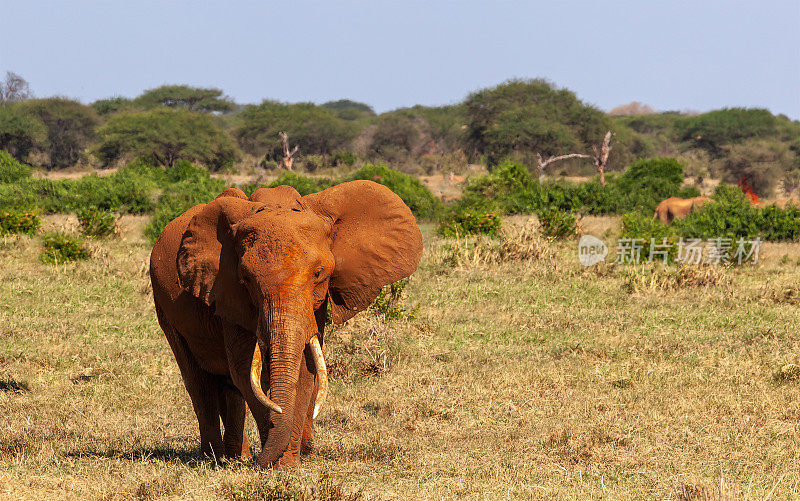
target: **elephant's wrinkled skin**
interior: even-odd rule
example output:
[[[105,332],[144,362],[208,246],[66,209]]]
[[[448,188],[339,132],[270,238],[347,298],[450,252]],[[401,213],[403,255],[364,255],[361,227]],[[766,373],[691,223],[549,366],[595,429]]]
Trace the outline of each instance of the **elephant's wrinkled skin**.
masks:
[[[422,249],[421,233],[409,208],[386,187],[370,181],[351,181],[302,198],[289,186],[257,190],[248,198],[239,189],[228,189],[211,202],[195,206],[167,225],[152,250],[150,271],[158,320],[173,351],[199,423],[202,452],[219,457],[251,456],[243,427],[248,406],[255,418],[262,446],[257,463],[263,467],[297,465],[301,449],[311,448],[314,405],[321,405],[327,383],[321,345],[327,308],[330,302],[332,321],[340,324],[370,305],[383,286],[410,275],[417,267]],[[224,438],[220,430],[220,417],[224,426]]]
[[[673,220],[684,218],[693,211],[696,210],[706,203],[710,201],[709,197],[700,196],[687,199],[676,197],[671,197],[666,199],[659,203],[655,211],[654,218],[659,220],[665,224],[670,224]]]

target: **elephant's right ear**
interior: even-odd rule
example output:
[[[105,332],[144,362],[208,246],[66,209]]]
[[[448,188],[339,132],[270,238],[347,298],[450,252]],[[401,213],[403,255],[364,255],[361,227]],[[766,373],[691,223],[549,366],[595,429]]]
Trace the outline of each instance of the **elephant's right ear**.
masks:
[[[235,253],[233,247],[233,225],[258,211],[264,205],[240,197],[236,194],[227,194],[227,191],[208,204],[190,221],[183,235],[177,256],[177,268],[180,285],[194,296],[200,299],[207,305],[214,303],[223,292],[234,295],[242,288],[238,283]]]

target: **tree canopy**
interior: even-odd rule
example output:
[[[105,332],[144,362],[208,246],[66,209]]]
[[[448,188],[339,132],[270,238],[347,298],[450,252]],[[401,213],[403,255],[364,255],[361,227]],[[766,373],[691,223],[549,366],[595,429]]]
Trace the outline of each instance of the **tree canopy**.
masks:
[[[126,112],[114,116],[98,130],[99,142],[95,149],[96,156],[107,164],[119,158],[149,157],[165,167],[172,167],[179,158],[204,164],[214,170],[233,163],[237,156],[237,150],[233,139],[223,131],[211,116],[182,109],[158,108],[141,112]]]
[[[64,168],[75,164],[85,149],[90,145],[94,138],[94,130],[99,120],[93,109],[76,101],[64,98],[48,98],[44,99],[33,99],[21,102],[16,105],[20,112],[38,119],[46,129],[47,138],[43,148],[49,157],[49,167],[54,168]],[[27,123],[34,124],[33,120]]]
[[[144,109],[150,109],[158,106],[177,107],[183,107],[192,111],[217,112],[225,112],[233,110],[235,106],[231,99],[224,95],[222,90],[215,88],[203,88],[184,85],[165,85],[146,91],[134,100],[134,104]]]
[[[261,104],[248,106],[240,113],[239,124],[234,133],[245,151],[257,155],[266,153],[271,156],[276,152],[280,153],[280,141],[277,133],[283,130],[287,133],[292,144],[299,144],[301,154],[317,154],[326,155],[344,147],[355,137],[356,130],[352,124],[335,116],[331,110],[311,103],[286,104],[273,101],[265,101]]]
[[[583,103],[570,90],[557,88],[545,80],[510,80],[496,87],[480,90],[469,95],[465,102],[466,109],[467,143],[474,153],[486,155],[492,163],[514,152],[531,154],[536,152],[546,155],[591,151],[591,146],[600,143],[606,131],[611,128],[611,122],[603,112],[592,106]]]

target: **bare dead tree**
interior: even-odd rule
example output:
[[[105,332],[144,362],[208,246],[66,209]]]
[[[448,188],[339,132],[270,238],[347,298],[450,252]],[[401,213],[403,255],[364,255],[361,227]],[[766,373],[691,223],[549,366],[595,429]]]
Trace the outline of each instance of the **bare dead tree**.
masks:
[[[0,105],[13,102],[22,101],[33,97],[28,83],[24,78],[19,75],[9,71],[7,71],[5,80],[0,83]]]
[[[283,158],[280,163],[279,167],[291,171],[293,170],[293,158],[294,154],[298,151],[299,147],[296,145],[293,150],[290,151],[288,136],[284,131],[279,132],[279,136],[281,140],[283,153]]]
[[[588,158],[590,159],[595,158],[589,155],[584,154],[574,153],[557,156],[552,156],[544,160],[541,155],[542,154],[537,153],[537,167],[539,171],[539,178],[541,183],[544,177],[544,169],[550,164],[555,162],[572,158]]]
[[[604,172],[608,159],[611,150],[610,143],[611,138],[614,134],[609,130],[604,137],[603,143],[599,149],[595,146],[592,147],[595,154],[593,158],[598,171],[600,175],[600,180],[601,186],[605,186]]]
[[[549,165],[555,162],[572,158],[581,158],[592,159],[599,172],[601,185],[605,187],[604,171],[607,163],[611,148],[610,143],[611,138],[614,134],[610,131],[608,131],[600,148],[593,146],[594,155],[575,153],[549,157],[544,160],[540,153],[537,153],[537,167],[539,171],[539,176],[540,182],[543,181],[545,168]]]

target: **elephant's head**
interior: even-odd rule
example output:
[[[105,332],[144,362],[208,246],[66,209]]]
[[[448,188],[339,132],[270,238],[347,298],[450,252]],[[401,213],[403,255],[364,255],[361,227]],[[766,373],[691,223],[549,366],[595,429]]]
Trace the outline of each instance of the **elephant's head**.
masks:
[[[183,236],[177,260],[180,283],[189,292],[209,306],[224,321],[255,333],[258,341],[250,368],[252,389],[261,402],[271,409],[272,427],[258,461],[263,467],[273,464],[287,448],[292,430],[302,355],[307,346],[313,354],[320,383],[317,406],[324,400],[325,381],[317,318],[330,301],[333,322],[342,323],[370,305],[383,286],[410,275],[417,268],[422,248],[421,234],[414,217],[402,200],[387,188],[371,181],[352,181],[303,197],[290,187],[257,190],[248,200],[240,190],[228,190],[204,207],[191,221]],[[261,360],[266,360],[269,370],[261,377]]]

